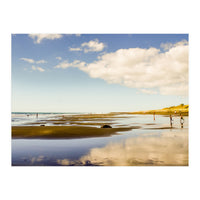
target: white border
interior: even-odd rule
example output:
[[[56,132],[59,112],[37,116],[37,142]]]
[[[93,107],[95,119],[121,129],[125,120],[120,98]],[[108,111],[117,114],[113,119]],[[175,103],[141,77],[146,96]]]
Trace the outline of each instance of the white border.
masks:
[[[199,132],[198,128],[199,120],[199,101],[199,43],[199,35],[198,25],[199,13],[197,1],[171,1],[173,0],[163,1],[156,0],[148,1],[107,1],[103,0],[99,1],[82,0],[66,1],[44,1],[34,0],[26,1],[22,0],[16,1],[8,0],[1,2],[0,8],[1,30],[1,66],[1,120],[2,125],[0,142],[1,152],[1,193],[2,199],[55,199],[155,199],[163,200],[176,199],[188,199],[200,197],[195,180],[199,180],[199,169],[200,165],[199,158]],[[38,33],[43,33],[190,33],[190,39],[190,137],[190,167],[104,167],[100,168],[60,167],[11,167],[10,156],[11,152],[10,135],[10,83],[11,79],[10,75],[11,49],[11,33]]]

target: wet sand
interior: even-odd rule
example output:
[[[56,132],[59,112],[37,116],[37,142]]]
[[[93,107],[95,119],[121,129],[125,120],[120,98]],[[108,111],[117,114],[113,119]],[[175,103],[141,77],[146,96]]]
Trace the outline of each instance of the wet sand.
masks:
[[[68,166],[188,166],[188,136],[187,119],[184,128],[180,128],[180,122],[178,118],[172,129],[168,120],[166,117],[157,118],[154,122],[152,117],[146,115],[144,119],[132,114],[124,115],[114,114],[96,114],[74,115],[61,115],[54,118],[44,120],[40,120],[20,126],[12,126],[12,134],[14,154],[13,158],[12,165],[34,165],[38,166],[42,165],[53,166],[61,165]],[[100,128],[105,124],[109,124],[114,128]],[[39,145],[41,148],[37,148]]]
[[[100,128],[94,127],[74,126],[15,126],[13,127],[12,128],[12,138],[14,139],[21,138],[19,139],[26,138],[30,138],[28,139],[35,138],[56,139],[70,139],[79,138],[98,137],[103,137],[110,136],[119,132],[128,131],[134,129],[139,128],[138,126],[127,128]]]
[[[129,131],[133,129],[138,129],[142,126],[131,126],[133,125],[123,126],[118,124],[115,128],[116,123],[115,120],[122,118],[126,118],[133,117],[132,113],[127,116],[119,115],[119,113],[109,113],[107,114],[93,114],[71,115],[60,115],[53,119],[39,120],[38,121],[25,124],[25,126],[12,126],[12,139],[22,138],[26,138],[30,139],[33,138],[56,139],[69,139],[80,138],[97,137],[101,137],[110,136],[116,134],[120,132]],[[147,127],[143,127],[143,129],[171,129],[171,126],[163,127],[151,127],[152,123],[148,124],[146,123]],[[103,124],[111,125],[114,128],[101,128]],[[157,125],[154,122],[153,125]]]
[[[134,129],[141,128],[138,126],[125,127],[107,128],[99,128],[106,123],[106,124],[110,125],[114,123],[112,120],[120,118],[115,114],[86,114],[82,115],[68,115],[57,116],[57,118],[38,121],[37,122],[27,123],[28,126],[12,126],[12,139],[21,138],[33,138],[56,139],[65,139],[70,138],[72,139],[77,138],[100,137],[110,136],[119,132],[128,131]],[[46,126],[47,123],[52,125],[50,126]]]
[[[107,113],[109,114],[91,114],[73,115],[62,115],[58,116],[54,119],[52,119],[40,120],[36,122],[26,123],[26,125],[43,125],[47,124],[58,125],[95,125],[100,126],[106,123],[107,124],[113,124],[113,120],[114,121],[120,118],[127,118],[127,116],[117,116],[120,114],[113,114]]]

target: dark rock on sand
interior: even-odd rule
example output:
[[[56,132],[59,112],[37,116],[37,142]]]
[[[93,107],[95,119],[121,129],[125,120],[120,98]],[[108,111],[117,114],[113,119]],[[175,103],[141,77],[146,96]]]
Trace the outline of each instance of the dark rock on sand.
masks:
[[[102,128],[113,128],[109,125],[104,125],[102,126],[100,127]]]

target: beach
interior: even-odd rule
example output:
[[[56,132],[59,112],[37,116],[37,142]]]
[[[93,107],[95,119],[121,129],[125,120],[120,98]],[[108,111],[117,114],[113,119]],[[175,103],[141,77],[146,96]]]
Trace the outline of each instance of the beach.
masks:
[[[179,116],[173,116],[174,122],[171,128],[168,115],[156,115],[155,120],[153,115],[112,113],[102,114],[89,114],[58,114],[44,118],[35,118],[31,121],[24,121],[20,124],[12,126],[12,165],[15,166],[188,166],[188,117],[184,116],[184,125],[181,129]],[[108,125],[113,128],[102,128],[103,125]]]
[[[20,127],[12,127],[12,138],[16,139],[19,138],[41,138],[52,139],[50,138],[59,139],[65,138],[65,139],[94,137],[104,137],[109,136],[115,134],[117,134],[117,132],[128,131],[135,127],[129,128],[106,128],[108,129],[102,128],[91,127],[71,126],[31,126],[25,127],[27,126],[22,126]]]

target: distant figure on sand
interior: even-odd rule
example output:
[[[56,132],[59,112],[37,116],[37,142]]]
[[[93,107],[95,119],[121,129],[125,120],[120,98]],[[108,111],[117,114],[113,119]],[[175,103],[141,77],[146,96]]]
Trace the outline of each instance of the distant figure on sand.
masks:
[[[36,113],[36,118],[38,118],[38,113]]]
[[[170,113],[170,123],[172,129],[172,127],[173,121],[172,116]]]
[[[184,119],[183,118],[182,114],[180,114],[180,118],[181,128],[183,128]]]
[[[155,111],[153,114],[154,118],[154,122],[155,120]]]

